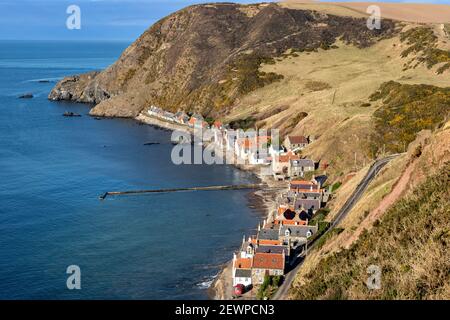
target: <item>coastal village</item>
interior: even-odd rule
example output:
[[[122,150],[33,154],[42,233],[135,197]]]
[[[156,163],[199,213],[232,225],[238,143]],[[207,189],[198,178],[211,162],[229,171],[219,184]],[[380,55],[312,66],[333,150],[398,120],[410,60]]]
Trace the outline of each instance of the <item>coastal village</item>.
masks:
[[[219,121],[213,121],[207,122],[202,115],[195,113],[189,115],[183,111],[172,113],[151,105],[144,116],[186,127],[191,131],[196,128],[210,129],[214,131],[214,147],[231,154],[243,164],[261,169],[275,181],[282,181],[284,187],[282,192],[278,194],[275,207],[257,228],[256,234],[243,237],[241,246],[233,255],[231,272],[229,276],[232,283],[231,297],[239,297],[243,295],[264,299],[269,295],[266,291],[271,287],[277,287],[281,283],[286,272],[294,267],[300,257],[306,253],[308,244],[319,232],[318,222],[310,223],[319,210],[323,210],[331,195],[331,187],[325,188],[326,175],[315,176],[318,165],[315,161],[301,156],[301,151],[312,141],[312,137],[289,135],[285,137],[281,146],[275,148],[270,142],[270,136],[254,133],[250,136],[241,130],[236,131]],[[260,152],[265,148],[254,148],[266,144],[266,151]]]

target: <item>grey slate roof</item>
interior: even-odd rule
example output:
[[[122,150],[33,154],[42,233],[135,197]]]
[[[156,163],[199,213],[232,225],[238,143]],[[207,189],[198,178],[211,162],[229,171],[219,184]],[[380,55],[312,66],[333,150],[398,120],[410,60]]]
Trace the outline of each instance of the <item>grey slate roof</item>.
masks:
[[[328,177],[325,175],[319,175],[321,176],[317,176],[314,178],[322,187],[326,181]]]
[[[301,159],[297,160],[291,160],[292,165],[296,167],[315,167],[314,161],[313,161],[309,159]]]
[[[310,234],[313,235],[317,232],[317,226],[306,226],[302,225],[296,226],[283,225],[281,228],[280,232],[282,236],[284,236],[287,229],[288,230],[290,231],[290,236],[293,237],[297,237],[306,238],[307,236],[308,231],[312,233]]]
[[[321,204],[320,200],[316,199],[317,200],[311,199],[298,199],[298,197],[295,203],[295,209],[297,210],[301,208],[302,206],[305,210],[309,210],[311,209],[316,210],[320,209],[320,204]]]
[[[321,194],[318,190],[318,192],[314,192],[315,191],[311,192],[299,192],[297,196],[297,199],[310,199],[319,198]]]
[[[258,236],[259,239],[268,240],[278,240],[279,238],[278,229],[264,229],[264,228],[259,231]]]
[[[251,278],[251,269],[236,269],[235,273],[235,277],[242,277]]]
[[[258,246],[256,249],[256,253],[276,253],[281,254],[284,250],[287,255],[287,249],[285,246],[269,245],[266,245],[262,246]]]

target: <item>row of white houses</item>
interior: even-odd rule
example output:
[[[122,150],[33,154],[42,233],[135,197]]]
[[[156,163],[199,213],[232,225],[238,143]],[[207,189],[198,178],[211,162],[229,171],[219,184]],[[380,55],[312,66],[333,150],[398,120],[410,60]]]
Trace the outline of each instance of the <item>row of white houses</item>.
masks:
[[[186,113],[184,111],[180,111],[176,113],[169,112],[162,109],[153,105],[147,110],[147,114],[151,116],[157,118],[161,120],[175,123],[188,126],[192,128],[209,128],[208,123],[204,119],[202,115],[195,113],[190,116]]]
[[[299,177],[303,177],[306,172],[311,172],[315,170],[315,162],[310,159],[302,158],[295,153],[306,147],[309,142],[308,139],[302,136],[287,136],[283,143],[283,147],[271,142],[271,136],[260,134],[255,131],[249,132],[245,132],[242,130],[233,130],[216,127],[214,124],[213,128],[215,131],[214,138],[217,146],[224,149],[228,152],[231,152],[245,164],[266,166],[272,173],[275,178],[281,180],[288,178]]]

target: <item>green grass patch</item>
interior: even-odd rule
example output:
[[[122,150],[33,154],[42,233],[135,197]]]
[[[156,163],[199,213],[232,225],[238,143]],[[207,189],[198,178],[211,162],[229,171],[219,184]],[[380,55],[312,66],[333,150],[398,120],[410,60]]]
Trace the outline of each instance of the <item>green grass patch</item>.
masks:
[[[337,191],[342,184],[342,182],[338,182],[340,181],[336,182],[332,185],[331,190],[331,192],[333,192]]]
[[[259,288],[256,295],[256,298],[260,300],[266,299],[270,299],[282,283],[285,277],[281,276],[270,276],[266,275],[263,282]]]
[[[344,228],[340,228],[336,227],[332,229],[325,234],[319,237],[316,243],[317,248],[322,248],[325,243],[334,236],[337,235],[338,235],[344,231]],[[329,224],[327,228],[323,230],[322,234],[329,229]],[[320,223],[319,225],[319,230],[320,228]]]

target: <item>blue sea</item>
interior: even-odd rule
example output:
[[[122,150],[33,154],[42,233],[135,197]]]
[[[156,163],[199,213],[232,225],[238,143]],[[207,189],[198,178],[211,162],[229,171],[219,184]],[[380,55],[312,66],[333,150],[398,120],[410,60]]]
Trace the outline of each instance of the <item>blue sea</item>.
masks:
[[[99,197],[104,191],[249,183],[257,181],[252,175],[224,165],[195,165],[175,166],[170,159],[170,132],[125,119],[109,119],[97,120],[88,116],[90,106],[73,103],[47,101],[47,95],[58,79],[64,76],[105,68],[116,60],[129,43],[121,42],[82,42],[0,41],[0,299],[206,299],[208,285],[241,242],[243,234],[249,234],[256,226],[261,214],[250,206],[251,197],[248,191],[220,191],[172,193],[132,196],[115,196],[100,202]],[[66,268],[75,264],[81,268],[81,290],[68,290]],[[68,118],[61,116],[67,110],[83,115],[78,118]],[[19,95],[30,92],[35,96],[31,99],[18,99]],[[160,142],[153,145],[143,145],[148,142]]]

